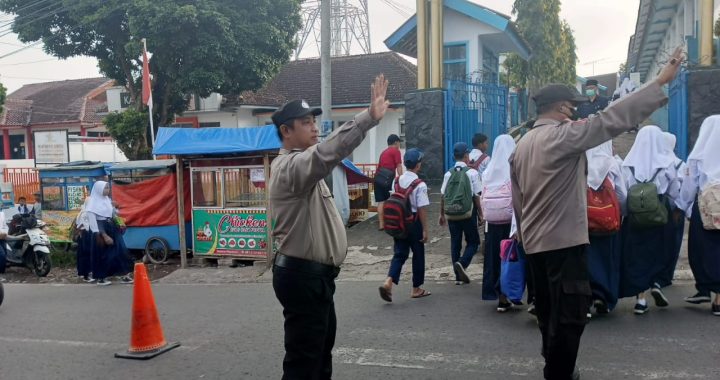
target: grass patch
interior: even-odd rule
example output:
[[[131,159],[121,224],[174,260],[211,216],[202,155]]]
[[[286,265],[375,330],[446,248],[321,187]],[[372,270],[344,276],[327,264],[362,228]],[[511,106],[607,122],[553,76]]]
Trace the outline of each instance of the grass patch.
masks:
[[[51,247],[51,252],[50,254],[53,266],[56,267],[76,267],[76,254],[75,250],[66,251],[65,246],[58,244],[53,244]]]

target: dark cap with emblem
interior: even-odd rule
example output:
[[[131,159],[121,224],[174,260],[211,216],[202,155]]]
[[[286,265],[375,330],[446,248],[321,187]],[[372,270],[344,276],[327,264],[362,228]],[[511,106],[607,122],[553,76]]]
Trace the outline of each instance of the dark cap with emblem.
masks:
[[[274,124],[278,127],[293,119],[301,118],[310,115],[317,116],[321,114],[322,110],[319,108],[310,108],[308,104],[305,100],[294,100],[285,104],[276,111],[273,114],[271,118]]]
[[[533,97],[534,104],[538,107],[558,102],[567,101],[574,103],[578,103],[588,101],[587,97],[582,96],[573,88],[563,84],[550,84],[540,89]]]
[[[411,148],[406,151],[404,157],[404,165],[409,169],[414,169],[418,163],[422,162],[424,156],[423,152],[419,149],[415,148]]]
[[[455,156],[459,156],[468,153],[472,152],[471,151],[468,146],[465,142],[456,142],[453,147],[453,152]]]
[[[586,81],[585,85],[588,86],[598,86],[599,82],[597,80],[593,79],[590,79]]]

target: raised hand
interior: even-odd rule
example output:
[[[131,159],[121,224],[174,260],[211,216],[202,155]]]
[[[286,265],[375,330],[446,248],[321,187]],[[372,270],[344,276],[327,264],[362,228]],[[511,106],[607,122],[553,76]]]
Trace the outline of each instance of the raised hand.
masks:
[[[677,47],[667,63],[662,69],[655,80],[661,85],[669,84],[675,77],[684,59],[684,56],[682,47]]]
[[[375,79],[371,86],[371,100],[369,109],[369,113],[373,120],[380,121],[384,116],[389,106],[389,101],[386,100],[386,96],[388,85],[388,81],[384,78],[384,74],[379,74]]]

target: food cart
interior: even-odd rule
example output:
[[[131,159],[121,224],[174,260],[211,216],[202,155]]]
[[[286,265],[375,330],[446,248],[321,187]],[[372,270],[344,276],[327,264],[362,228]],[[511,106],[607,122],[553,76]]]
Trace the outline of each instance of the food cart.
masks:
[[[175,156],[180,164],[186,161],[189,165],[192,215],[192,234],[193,254],[198,257],[211,258],[226,257],[249,260],[265,260],[272,255],[271,225],[272,217],[268,211],[268,194],[265,187],[269,180],[270,163],[278,154],[281,144],[274,125],[260,127],[187,129],[183,128],[160,128],[153,154]],[[344,164],[349,178],[370,181],[356,168],[350,169]],[[183,191],[180,186],[178,192]]]
[[[52,167],[38,168],[42,198],[42,218],[48,227],[48,234],[52,243],[62,245],[71,243],[69,232],[70,227],[84,203],[85,199],[89,194],[95,181],[107,180],[106,166],[98,162],[83,161],[81,162],[73,162]]]
[[[145,256],[153,263],[163,263],[171,252],[180,252],[180,229],[178,225],[176,164],[176,160],[144,160],[118,163],[107,168],[112,184],[113,199],[117,204],[127,227],[123,239],[128,249],[144,251]],[[189,230],[191,217],[190,212],[190,197],[189,186],[185,186],[184,199],[187,206],[184,220],[186,225],[185,232]],[[190,235],[186,232],[186,239],[191,242]]]

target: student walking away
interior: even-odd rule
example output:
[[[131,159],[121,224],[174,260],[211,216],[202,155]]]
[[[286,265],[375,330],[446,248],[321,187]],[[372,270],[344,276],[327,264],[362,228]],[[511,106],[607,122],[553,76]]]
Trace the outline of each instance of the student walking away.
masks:
[[[428,238],[427,209],[430,203],[427,193],[427,185],[416,175],[421,169],[423,153],[414,147],[405,153],[405,165],[408,171],[401,176],[393,185],[394,191],[385,205],[386,227],[385,231],[394,238],[394,253],[386,281],[379,289],[380,297],[387,302],[392,302],[392,286],[399,283],[402,267],[409,255],[411,249],[413,253],[412,262],[412,298],[421,298],[432,294],[421,287],[424,283],[425,261],[425,250],[424,246]]]
[[[453,150],[456,163],[444,176],[444,180],[441,189],[441,211],[439,221],[440,226],[448,224],[451,237],[451,258],[455,275],[456,285],[468,284],[471,280],[465,270],[470,264],[479,247],[480,243],[478,228],[481,218],[479,211],[480,209],[479,194],[481,187],[478,172],[467,165],[470,151],[466,143],[460,142],[454,144]],[[465,252],[461,256],[463,234],[466,242]]]
[[[621,225],[623,209],[627,198],[627,190],[620,166],[613,156],[612,141],[608,141],[587,151],[586,155],[588,163],[587,192],[588,209],[589,246],[587,246],[587,256],[593,305],[597,314],[607,314],[617,305],[620,282],[621,241],[619,233]]]
[[[400,149],[401,139],[396,134],[391,134],[387,139],[388,147],[381,153],[374,181],[374,194],[378,212],[379,230],[384,230],[383,202],[390,197],[391,186],[395,178],[402,175],[402,161]]]
[[[88,215],[89,230],[92,234],[92,242],[91,261],[92,273],[98,285],[105,286],[113,284],[107,279],[112,276],[119,276],[122,283],[132,283],[133,281],[129,274],[132,270],[133,262],[122,238],[119,226],[115,223],[116,212],[110,197],[110,185],[104,181],[97,181],[93,186],[90,197],[85,204],[85,210]]]
[[[481,178],[483,174],[490,162],[491,158],[487,153],[489,146],[489,141],[487,136],[481,133],[473,135],[472,142],[473,148],[470,153],[468,166],[469,166],[477,171]]]
[[[668,251],[667,255],[668,259],[665,266],[658,276],[658,282],[660,289],[672,285],[672,282],[682,246],[685,228],[684,210],[679,208],[672,202],[670,206],[672,218],[668,221],[674,233],[669,233],[665,236],[666,240],[665,247]],[[676,137],[671,133],[663,132],[664,140],[666,144],[666,148],[673,158],[673,166],[677,175],[671,182],[668,187],[668,193],[672,199],[678,199],[686,170],[686,166],[684,162],[675,155],[674,151],[676,143]]]
[[[515,140],[510,136],[506,134],[497,137],[494,142],[493,150],[494,156],[482,176],[482,193],[480,199],[482,213],[486,223],[483,267],[482,294],[482,300],[499,300],[497,311],[504,312],[510,309],[513,305],[502,291],[499,284],[500,274],[500,263],[501,241],[507,239],[510,235],[512,216],[512,199],[509,158],[515,149]]]
[[[347,253],[347,238],[344,226],[324,178],[361,143],[367,132],[379,123],[390,104],[385,98],[389,83],[380,74],[371,86],[371,96],[369,109],[356,115],[354,119],[334,131],[323,142],[318,144],[318,129],[314,118],[321,113],[321,109],[311,108],[303,99],[288,102],[271,116],[283,144],[279,156],[272,161],[269,185],[269,207],[274,226],[272,234],[277,248],[273,269],[273,286],[276,296],[283,308],[285,357],[283,363],[283,379],[332,379],[332,365],[331,354],[336,334],[336,318],[334,301],[335,281]]]
[[[670,205],[675,203],[675,197],[669,186],[677,179],[677,171],[674,166],[675,156],[668,149],[662,130],[656,126],[647,126],[640,129],[634,143],[623,164],[623,172],[628,190],[627,208],[628,216],[623,222],[621,237],[622,241],[621,286],[620,297],[637,297],[634,313],[640,315],[645,314],[648,310],[645,292],[650,289],[657,307],[667,307],[669,303],[662,290],[661,278],[663,273],[673,260],[668,242],[674,242],[675,230]]]
[[[688,242],[688,254],[690,266],[696,282],[695,286],[697,290],[697,294],[685,298],[686,302],[697,304],[711,302],[711,292],[715,292],[715,298],[711,308],[712,314],[720,317],[720,148],[720,115],[714,115],[705,119],[701,126],[698,138],[688,158],[686,172],[677,206],[684,211],[690,218]]]
[[[588,100],[579,104],[577,108],[578,115],[581,120],[589,117],[606,108],[609,103],[609,99],[600,95],[599,84],[597,80],[589,79],[586,83],[586,87],[585,94]]]
[[[548,380],[580,378],[574,369],[581,337],[588,319],[586,315],[592,301],[585,245],[589,244],[587,206],[586,151],[628,130],[645,118],[668,101],[661,87],[674,79],[682,59],[682,49],[677,49],[666,66],[655,80],[591,118],[578,122],[572,120],[577,118],[576,104],[584,100],[574,89],[564,85],[549,85],[539,90],[533,97],[539,116],[532,129],[521,138],[510,160],[513,202],[518,228],[517,237],[523,244],[530,266],[535,289],[535,303],[539,326],[543,340],[542,352],[545,359],[544,377]]]

